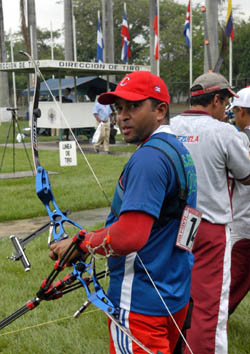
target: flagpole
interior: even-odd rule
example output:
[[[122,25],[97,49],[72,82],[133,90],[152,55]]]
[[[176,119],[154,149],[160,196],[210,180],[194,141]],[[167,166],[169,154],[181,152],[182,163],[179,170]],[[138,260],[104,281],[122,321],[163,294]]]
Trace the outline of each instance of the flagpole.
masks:
[[[124,12],[126,15],[127,18],[127,10],[126,3],[124,3]],[[127,62],[124,63],[128,64],[128,59],[129,59],[128,56],[126,56],[127,60]],[[126,40],[125,37],[124,40]],[[126,45],[125,43],[124,45]],[[128,43],[127,44],[128,46]],[[124,49],[125,51],[125,48]]]
[[[233,73],[232,60],[233,53],[232,52],[232,42],[234,38],[233,20],[232,11],[232,0],[228,0],[228,5],[226,23],[226,28],[225,30],[226,34],[229,38],[229,82],[231,86],[232,84],[232,77]]]
[[[17,108],[17,103],[16,88],[16,84],[15,73],[13,70],[12,74],[13,88],[13,97],[14,107]],[[13,45],[13,36],[11,30],[10,33],[10,41],[11,57],[11,62],[14,62],[14,58]]]
[[[77,61],[77,53],[76,38],[76,24],[75,15],[72,16],[73,28],[73,41],[74,57],[74,61]]]
[[[53,33],[52,22],[50,22],[50,29],[51,45],[51,60],[54,60],[54,40]],[[55,77],[54,73],[52,76],[52,79],[56,78]]]
[[[157,11],[158,15],[157,19],[158,23],[157,22],[158,32],[158,39],[159,55],[158,57],[156,71],[157,69],[157,75],[160,76],[160,22],[159,18],[160,20],[160,15],[159,0],[157,0]]]
[[[231,87],[232,85],[232,39],[230,36],[229,41],[229,83]]]
[[[190,39],[189,56],[189,75],[190,89],[192,86],[193,79],[192,64],[192,41],[193,43],[192,38],[192,0],[190,0]]]

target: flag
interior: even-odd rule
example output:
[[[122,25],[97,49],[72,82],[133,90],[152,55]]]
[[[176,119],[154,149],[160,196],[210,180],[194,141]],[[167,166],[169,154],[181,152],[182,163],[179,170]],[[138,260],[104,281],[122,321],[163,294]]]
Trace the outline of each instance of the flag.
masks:
[[[232,0],[228,0],[228,6],[226,22],[226,29],[225,31],[227,36],[230,36],[233,41],[234,37],[234,32],[233,25],[232,8]]]
[[[187,46],[190,48],[190,4],[191,0],[189,0],[188,6],[187,9],[186,18],[184,26],[184,34],[186,41]]]
[[[159,39],[158,22],[158,15],[157,2],[156,0],[155,7],[155,14],[154,23],[153,27],[155,35],[154,44],[154,59],[157,60],[159,59]]]
[[[128,58],[131,57],[130,46],[130,41],[129,43],[130,38],[129,34],[127,18],[126,11],[126,4],[124,4],[124,12],[122,26],[121,32],[122,40],[122,46],[121,59],[126,63],[128,63]]]
[[[100,13],[98,10],[98,14],[97,31],[97,62],[103,63],[103,56],[104,42],[101,28],[100,17]]]

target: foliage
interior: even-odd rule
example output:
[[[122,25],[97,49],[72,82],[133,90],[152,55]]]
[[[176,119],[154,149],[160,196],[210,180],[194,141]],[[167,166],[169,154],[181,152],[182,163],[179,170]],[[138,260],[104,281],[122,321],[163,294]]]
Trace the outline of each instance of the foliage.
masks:
[[[183,35],[183,20],[186,14],[186,6],[178,4],[173,0],[160,1],[161,12],[160,13],[160,35],[161,75],[168,85],[172,95],[177,96],[188,92],[189,84],[189,53]],[[150,49],[149,44],[150,40],[149,13],[149,0],[137,0],[139,1],[126,0],[127,10],[127,14],[130,36],[130,43],[132,55],[130,62],[142,65],[150,65]],[[97,11],[101,9],[101,0],[96,0],[89,2],[81,0],[74,0],[77,28],[77,47],[79,60],[88,61],[96,60],[96,31]],[[115,63],[121,63],[121,29],[124,0],[115,0],[113,11],[114,23]],[[203,42],[200,29],[201,15],[197,8],[193,10],[194,32],[194,42],[197,48],[196,53],[198,60],[194,60],[194,73],[200,74],[203,60]],[[88,32],[88,35],[83,35]]]
[[[188,96],[189,84],[189,50],[186,45],[183,33],[184,23],[186,12],[186,5],[180,4],[172,0],[160,0],[160,58],[161,76],[167,84],[171,93],[178,101],[182,101]],[[150,65],[150,53],[149,0],[127,0],[127,15],[129,27],[132,57],[129,62],[135,64]],[[79,61],[96,61],[96,42],[97,20],[97,10],[102,11],[102,0],[87,1],[83,0],[73,0],[74,12],[76,20],[76,26],[77,56]],[[235,39],[233,43],[233,77],[238,88],[245,86],[250,79],[250,66],[248,58],[249,48],[250,19],[247,21],[234,18]],[[203,73],[204,51],[204,27],[200,5],[196,5],[192,11],[193,33],[193,79]],[[121,64],[121,29],[124,0],[115,0],[113,6],[115,62]],[[51,42],[49,29],[37,29],[39,59],[47,59],[51,57]],[[14,34],[14,56],[16,61],[25,60],[19,53],[19,49],[26,49],[20,32]],[[58,41],[61,37],[61,31],[54,31],[53,36],[57,39],[54,49],[54,59],[64,59],[63,47]],[[21,74],[16,76],[17,84],[17,89],[25,88],[27,84],[27,75]],[[221,73],[228,78],[228,44],[224,56],[224,61],[221,67]],[[8,59],[10,59],[10,35],[8,35],[6,44]],[[219,42],[221,42],[221,34],[219,30]]]
[[[7,34],[6,45],[7,61],[11,61],[11,39],[14,43],[13,48],[13,53],[14,61],[24,61],[27,59],[19,52],[22,50],[26,51],[26,45],[22,37],[21,32],[13,33],[13,36]],[[51,34],[49,30],[45,29],[44,30],[37,28],[37,37],[38,47],[39,59],[47,59],[51,57]],[[17,91],[21,90],[27,87],[28,83],[28,78],[27,74],[17,74],[16,77],[16,85]],[[58,43],[54,43],[54,59],[63,59],[64,55],[62,46]],[[53,36],[55,40],[60,38],[61,34],[60,31],[53,31]],[[12,75],[10,72],[9,77],[10,87],[11,89],[13,85],[12,80]],[[45,76],[47,78],[46,73]]]
[[[74,0],[74,5],[76,21],[77,43],[77,47],[78,57],[80,61],[96,61],[96,39],[97,17],[97,11],[102,9],[102,0],[95,0],[88,2],[81,0]],[[129,0],[126,1],[127,9],[127,16],[129,25],[131,48],[132,53],[133,51],[133,63],[140,64],[149,64],[149,55],[144,56],[144,50],[149,48],[148,41],[149,43],[149,6],[147,0],[141,0],[135,1]],[[124,0],[115,0],[113,10],[114,25],[115,59],[115,63],[121,63],[121,27],[123,15],[123,8]],[[142,37],[141,41],[147,43],[146,46],[136,42],[135,39],[141,36]],[[141,56],[145,59],[142,62]]]
[[[250,29],[250,21],[247,22],[243,20],[239,23],[236,23],[234,33],[235,31],[235,38],[233,42],[233,70],[235,81],[235,85],[238,89],[246,86],[250,84],[250,66],[249,57],[250,45],[249,41]]]

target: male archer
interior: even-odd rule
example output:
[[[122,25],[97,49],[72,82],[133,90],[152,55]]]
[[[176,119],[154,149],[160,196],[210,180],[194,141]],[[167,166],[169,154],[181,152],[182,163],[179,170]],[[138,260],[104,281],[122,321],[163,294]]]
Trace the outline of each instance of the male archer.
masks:
[[[196,172],[191,156],[182,143],[178,141],[168,125],[168,117],[170,98],[168,90],[163,80],[157,76],[146,71],[140,71],[126,75],[117,86],[115,91],[105,93],[99,96],[98,100],[102,105],[115,104],[118,124],[126,142],[136,144],[137,149],[123,169],[115,190],[111,210],[104,228],[88,233],[80,246],[84,253],[97,253],[107,256],[110,273],[110,281],[108,295],[113,304],[119,309],[119,321],[148,348],[155,353],[159,351],[165,354],[173,352],[179,337],[177,325],[181,331],[186,315],[190,298],[190,288],[193,257],[191,251],[194,233],[190,236],[190,230],[199,222],[196,209]],[[144,353],[144,351],[123,334],[113,322],[109,322],[110,344],[110,353]],[[50,257],[54,259],[63,255],[72,240],[67,239],[50,245]],[[79,258],[80,254],[75,253],[72,258]],[[186,218],[182,219],[183,212]]]

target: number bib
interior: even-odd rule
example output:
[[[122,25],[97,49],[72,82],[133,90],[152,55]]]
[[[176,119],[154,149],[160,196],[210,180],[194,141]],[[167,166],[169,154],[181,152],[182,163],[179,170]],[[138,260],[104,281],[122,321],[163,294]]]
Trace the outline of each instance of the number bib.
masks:
[[[195,237],[196,236],[201,219],[202,213],[195,209],[188,206],[186,206],[183,212],[179,229],[176,242],[176,246],[182,249],[184,249],[190,252],[192,251],[192,249]]]

